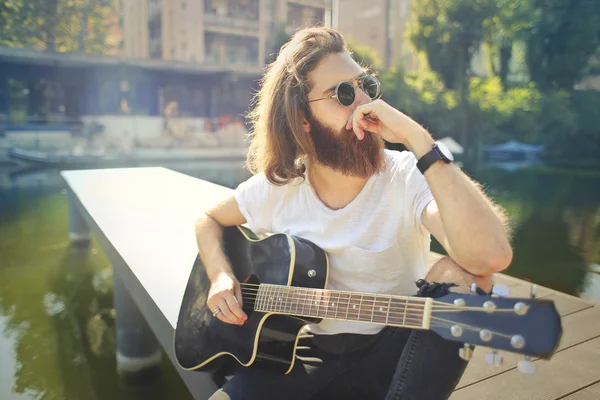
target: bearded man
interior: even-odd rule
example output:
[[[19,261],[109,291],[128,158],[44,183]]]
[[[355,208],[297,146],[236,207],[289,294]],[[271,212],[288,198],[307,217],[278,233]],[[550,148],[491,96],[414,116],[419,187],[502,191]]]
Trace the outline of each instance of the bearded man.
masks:
[[[206,304],[223,323],[244,324],[240,286],[222,249],[222,227],[245,224],[254,231],[293,234],[311,241],[326,251],[330,261],[328,288],[346,291],[431,296],[455,283],[454,291],[468,292],[472,283],[489,293],[492,273],[508,268],[512,255],[505,214],[484,195],[479,186],[452,163],[452,155],[419,124],[381,99],[379,81],[354,61],[340,33],[330,28],[308,28],[295,33],[265,74],[252,114],[253,130],[247,163],[254,176],[239,185],[232,196],[205,213],[195,224],[199,252],[211,283]],[[211,399],[407,399],[430,400],[446,399],[452,393],[468,362],[459,357],[460,343],[443,339],[434,332],[326,319],[319,323],[306,325],[306,334],[299,339],[294,367],[287,375],[242,367]],[[427,271],[431,234],[442,244],[448,254]],[[384,141],[403,144],[409,151],[400,152],[384,149]]]

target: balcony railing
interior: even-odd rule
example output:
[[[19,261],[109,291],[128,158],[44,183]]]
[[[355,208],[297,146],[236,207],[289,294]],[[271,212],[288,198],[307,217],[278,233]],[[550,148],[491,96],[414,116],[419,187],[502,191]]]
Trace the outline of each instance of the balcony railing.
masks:
[[[288,0],[289,4],[290,3],[307,6],[316,7],[327,8],[331,6],[332,1],[330,0]]]
[[[237,17],[233,17],[225,15],[219,15],[210,13],[204,15],[204,20],[205,28],[215,27],[234,28],[256,31],[260,30],[259,29],[259,20],[248,20]]]

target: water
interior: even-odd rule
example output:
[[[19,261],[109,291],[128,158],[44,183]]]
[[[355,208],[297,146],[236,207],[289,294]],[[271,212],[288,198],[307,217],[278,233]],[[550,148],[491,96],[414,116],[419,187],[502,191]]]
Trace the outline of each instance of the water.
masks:
[[[192,399],[171,363],[163,357],[163,373],[145,387],[136,389],[121,384],[115,371],[114,312],[112,308],[112,271],[109,261],[95,241],[87,248],[70,247],[68,240],[68,210],[64,184],[55,170],[17,175],[14,170],[4,167],[0,172],[0,400],[43,399],[141,399],[148,400],[169,398]],[[515,259],[507,273],[572,294],[592,297],[600,302],[600,275],[588,271],[589,264],[600,264],[600,176],[542,170],[510,172],[497,169],[488,169],[474,176],[495,200],[507,208],[514,223],[514,239]],[[248,176],[237,163],[199,164],[183,166],[172,165],[170,168],[232,188]]]
[[[109,261],[95,240],[88,248],[70,247],[68,239],[68,207],[65,186],[57,171],[44,171],[18,175],[14,169],[2,168],[0,172],[0,400],[41,399],[45,400],[64,399],[68,400],[91,399],[192,399],[173,366],[163,356],[163,374],[144,388],[135,389],[120,384],[115,369],[114,312],[112,308],[112,269]],[[232,188],[247,177],[247,172],[239,168],[240,163],[197,163],[183,166],[174,165],[170,168]]]

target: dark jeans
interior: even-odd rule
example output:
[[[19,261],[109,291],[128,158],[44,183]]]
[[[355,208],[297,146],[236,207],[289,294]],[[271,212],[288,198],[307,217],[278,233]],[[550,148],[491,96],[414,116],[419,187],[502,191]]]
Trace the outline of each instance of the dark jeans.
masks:
[[[440,400],[448,398],[458,383],[467,365],[458,355],[461,343],[443,339],[432,331],[416,330],[392,327],[387,327],[375,335],[353,335],[347,334],[327,336],[318,335],[301,337],[298,343],[296,360],[292,371],[287,375],[249,368],[242,368],[214,395],[214,399],[283,399],[287,400],[306,399],[335,399]]]

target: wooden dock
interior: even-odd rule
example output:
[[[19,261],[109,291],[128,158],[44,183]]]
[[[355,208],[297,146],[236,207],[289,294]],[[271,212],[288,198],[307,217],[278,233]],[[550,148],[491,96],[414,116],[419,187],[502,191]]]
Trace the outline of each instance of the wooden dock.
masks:
[[[490,352],[490,348],[480,347],[476,348],[472,359],[450,400],[471,400],[475,399],[490,400],[600,400],[600,305],[538,285],[536,289],[536,297],[554,301],[561,317],[563,332],[560,344],[556,352],[550,360],[532,359],[536,367],[536,372],[532,375],[524,374],[517,369],[517,363],[523,357],[512,353],[502,353],[504,360],[501,366],[488,365],[485,361],[485,354]],[[504,284],[510,288],[510,297],[527,297],[531,289],[531,283],[501,273],[494,276],[494,284]],[[432,252],[430,263],[434,262],[441,256]]]

